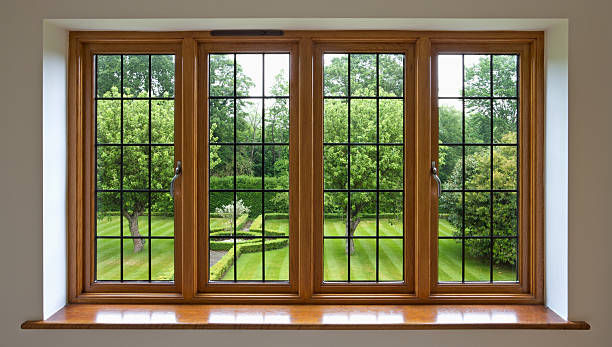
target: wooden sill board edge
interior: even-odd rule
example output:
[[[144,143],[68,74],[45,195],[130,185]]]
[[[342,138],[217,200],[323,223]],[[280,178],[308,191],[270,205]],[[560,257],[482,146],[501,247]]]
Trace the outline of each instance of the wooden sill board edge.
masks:
[[[435,330],[458,329],[535,329],[558,330],[590,330],[589,324],[582,321],[566,321],[549,309],[542,305],[110,305],[72,304],[63,308],[46,320],[34,320],[23,322],[21,329],[230,329],[293,330]]]

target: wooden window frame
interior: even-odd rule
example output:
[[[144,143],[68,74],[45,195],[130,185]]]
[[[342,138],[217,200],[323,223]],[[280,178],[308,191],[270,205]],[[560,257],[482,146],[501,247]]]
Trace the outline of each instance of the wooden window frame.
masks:
[[[543,181],[544,159],[543,32],[427,32],[405,31],[288,31],[277,37],[216,37],[209,32],[70,32],[68,97],[68,302],[73,303],[260,303],[290,304],[295,303],[371,304],[460,303],[464,304],[501,303],[542,304],[544,292],[544,190]],[[321,77],[313,73],[322,67],[317,55],[323,47],[373,47],[379,45],[403,45],[413,58],[414,73],[405,80],[405,98],[414,97],[406,103],[406,132],[413,136],[405,138],[405,199],[404,224],[406,240],[411,239],[405,253],[413,258],[405,273],[406,283],[402,286],[341,286],[334,288],[319,284],[321,263],[316,245],[322,229],[322,192],[317,191],[322,179],[320,99],[316,92]],[[204,238],[200,237],[206,230],[207,221],[197,218],[207,207],[207,187],[206,147],[201,146],[207,139],[206,94],[206,71],[201,71],[202,57],[208,49],[230,48],[247,49],[253,46],[263,52],[266,47],[291,47],[293,76],[299,78],[291,87],[291,140],[293,159],[291,188],[292,262],[291,284],[283,286],[263,284],[241,288],[235,285],[210,285],[202,276],[208,274]],[[437,211],[436,186],[430,175],[430,162],[437,159],[437,120],[434,75],[435,53],[443,49],[465,52],[476,48],[499,49],[510,47],[522,47],[521,70],[529,73],[529,78],[521,77],[521,205],[519,218],[522,234],[520,284],[447,285],[437,283]],[[176,53],[175,158],[183,161],[183,174],[177,185],[175,225],[175,280],[173,284],[94,283],[90,277],[93,261],[90,243],[93,217],[91,191],[93,182],[91,153],[92,115],[91,55],[95,47],[103,48],[106,52]]]

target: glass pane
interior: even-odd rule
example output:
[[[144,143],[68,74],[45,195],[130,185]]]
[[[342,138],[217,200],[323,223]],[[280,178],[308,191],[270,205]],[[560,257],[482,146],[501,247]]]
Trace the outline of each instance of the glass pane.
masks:
[[[263,119],[262,114],[262,99],[237,99],[237,107],[236,111],[238,116],[236,122],[237,131],[236,138],[236,142],[246,142],[250,143],[262,141],[262,123]]]
[[[462,241],[459,239],[439,239],[438,244],[438,282],[461,282],[462,278]]]
[[[465,239],[465,252],[466,256],[465,263],[465,282],[490,282],[490,255],[491,239],[485,238],[480,239]]]
[[[403,189],[403,152],[403,146],[379,146],[379,189]]]
[[[264,189],[289,189],[289,145],[275,145],[273,146],[265,146],[264,150],[265,160],[264,166],[265,172],[265,185]]]
[[[442,190],[461,189],[463,182],[462,183],[463,173],[463,161],[462,156],[463,150],[461,146],[439,146],[439,177],[442,183]]]
[[[491,56],[487,55],[464,55],[464,80],[465,96],[470,97],[476,97],[491,96],[491,76],[490,71]]]
[[[493,55],[493,95],[501,97],[512,97],[517,96],[517,68],[518,56],[514,55]]]
[[[438,96],[443,97],[458,97],[462,96],[463,71],[462,60],[462,55],[438,55]]]
[[[463,102],[459,99],[439,99],[438,104],[439,144],[459,143],[463,143],[462,122],[462,116]]]
[[[517,149],[515,146],[494,146],[493,153],[493,189],[517,189],[517,164],[518,166]]]
[[[151,279],[154,281],[174,281],[174,239],[153,239],[151,242]]]
[[[169,193],[151,193],[151,236],[159,236],[170,237],[174,236],[174,201]]]
[[[350,70],[351,96],[376,96],[376,83],[377,79],[376,70],[376,54],[350,54]]]
[[[493,215],[494,235],[499,236],[518,236],[518,208],[517,193],[511,192],[495,192],[493,195]]]
[[[465,149],[466,153],[465,166],[465,189],[484,190],[490,189],[490,151],[490,146],[466,146]]]
[[[149,100],[124,100],[123,105],[124,122],[123,137],[123,143],[134,143],[143,144],[149,142]]]
[[[120,208],[121,202],[119,193],[109,192],[98,192],[96,201],[96,236],[120,236],[120,228],[121,212]]]
[[[351,121],[350,127],[351,135],[351,142],[358,143],[375,143],[377,135],[377,104],[376,100],[366,99],[356,99],[351,101],[351,115],[350,113]]]
[[[242,96],[263,96],[263,54],[236,54],[236,64],[237,82],[240,86],[237,91],[237,95]]]
[[[267,192],[264,193],[265,199],[265,221],[263,229],[266,236],[289,236],[289,209],[288,192]],[[253,230],[255,222],[251,226],[251,231],[256,231],[258,230]]]
[[[275,143],[289,143],[289,98],[284,98],[282,99],[265,99],[265,142],[268,143],[274,142]]]
[[[262,146],[236,146],[236,189],[262,189]]]
[[[234,146],[227,146],[209,145],[209,189],[234,189]]]
[[[377,156],[376,151],[376,146],[372,145],[366,145],[362,146],[351,146],[350,151],[350,168],[351,172],[350,181],[350,189],[375,189],[376,187]]]
[[[233,239],[211,239],[209,245],[209,279],[212,281],[231,280],[235,279],[233,274],[234,256]]]
[[[348,54],[324,54],[324,96],[348,96]]]
[[[324,192],[324,236],[346,236],[346,231],[347,211],[346,207],[348,202],[348,194],[343,192]]]
[[[348,146],[324,146],[323,150],[324,172],[324,189],[346,189],[348,184],[348,178],[347,174],[348,170]]]
[[[159,143],[170,144],[174,143],[174,100],[151,100],[151,143]]]
[[[512,238],[504,239],[494,239],[494,252],[493,281],[510,281],[514,282],[517,281],[517,272],[516,272],[518,260],[517,255],[517,239]]]
[[[403,192],[379,192],[379,218],[378,222],[379,228],[379,236],[403,236]]]
[[[217,232],[223,232],[224,235],[233,235],[234,227],[234,215],[235,211],[234,200],[234,192],[210,192],[209,197],[209,230],[211,234]],[[235,212],[239,215],[243,211],[239,210]]]
[[[237,249],[241,249],[240,254],[238,257],[236,266],[233,268],[236,272],[236,277],[238,281],[259,281],[263,280],[262,273],[262,240],[257,240],[251,243],[248,243],[248,248],[246,242],[243,247]],[[232,279],[228,276],[233,275],[230,270],[223,279],[225,280]]]
[[[149,189],[149,147],[143,146],[128,146],[123,148],[123,189]]]
[[[465,100],[465,139],[467,143],[491,143],[491,120],[490,116],[491,110],[490,108],[491,104],[491,100],[484,100],[479,99],[475,100]]]
[[[145,98],[149,96],[149,55],[124,55],[123,58],[124,69],[123,74],[123,93],[124,97],[132,97]]]
[[[234,54],[209,54],[209,92],[211,96],[234,96]]]
[[[121,55],[97,55],[96,77],[97,97],[99,98],[120,97],[121,79]]]
[[[210,139],[210,143],[233,143],[235,139],[234,138],[234,99],[209,99],[209,112],[210,134],[209,132]]]
[[[121,148],[118,146],[98,146],[96,149],[97,152],[96,171],[97,176],[96,189],[107,190],[113,189],[116,190],[120,188],[120,179],[121,157]]]
[[[149,229],[148,225],[149,203],[149,193],[143,192],[123,192],[123,216],[122,220],[123,226],[123,236],[128,237],[132,236],[133,237],[147,236]]]
[[[323,261],[324,273],[324,281],[348,281],[348,256],[346,251],[347,243],[347,239],[324,239]]]
[[[376,211],[377,197],[375,192],[352,192],[350,195],[351,199],[350,230],[352,231],[351,236],[376,236]]]
[[[236,230],[249,231],[249,224],[256,218],[262,215],[263,211],[262,200],[263,196],[261,192],[237,192],[236,211]]]
[[[376,239],[352,239],[354,250],[350,257],[351,268],[350,281],[376,281]]]
[[[403,96],[404,82],[404,54],[379,54],[379,96],[401,97]]]
[[[379,105],[379,143],[403,143],[404,121],[403,110],[404,104],[403,100],[395,99],[381,99],[378,101]]]
[[[379,267],[378,271],[379,275],[379,281],[403,281],[403,239],[379,239]]]
[[[152,72],[151,81],[151,93],[153,97],[174,97],[175,91],[175,55],[151,55],[151,68]]]
[[[438,232],[439,236],[450,237],[460,237],[462,234],[461,230],[463,221],[462,208],[462,193],[443,192],[438,203]]]
[[[136,238],[132,239],[123,239],[123,279],[128,280],[147,281],[149,278],[149,261],[148,254],[149,240],[142,238]]]
[[[169,189],[169,183],[172,179],[174,175],[174,146],[151,146],[151,189],[156,190],[162,190]]]
[[[264,54],[265,64],[265,74],[264,78],[265,88],[265,96],[289,96],[289,75],[290,69],[289,65],[290,61],[290,54]]]
[[[285,238],[266,238],[264,246],[265,248],[265,279],[268,281],[289,281],[289,240]]]
[[[486,236],[490,235],[490,229],[491,225],[490,220],[491,213],[490,204],[490,192],[465,192],[465,236]]]
[[[96,100],[97,110],[96,120],[97,128],[97,142],[103,144],[117,144],[121,143],[121,100]]]
[[[346,100],[326,99],[324,102],[324,142],[333,143],[344,143],[348,142],[348,103]]]
[[[518,115],[517,100],[503,100],[494,100],[493,107],[493,112],[494,116],[493,123],[494,128],[493,133],[495,143],[517,143],[517,123]]]
[[[120,239],[96,239],[96,280],[101,281],[117,281],[121,280],[121,252]]]

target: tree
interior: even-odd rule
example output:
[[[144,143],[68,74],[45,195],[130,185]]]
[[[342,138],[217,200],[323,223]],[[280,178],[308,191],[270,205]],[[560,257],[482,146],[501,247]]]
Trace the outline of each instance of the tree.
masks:
[[[380,189],[398,189],[402,188],[403,153],[401,146],[382,146],[378,158],[375,145],[351,146],[350,160],[351,162],[350,189],[375,189],[377,185],[377,160],[379,163]],[[364,214],[376,213],[376,192],[354,192],[349,199],[346,193],[325,193],[324,206],[326,215],[341,214],[346,213],[345,236],[353,236]],[[369,99],[355,100],[351,101],[351,142],[376,143],[377,100]],[[324,188],[329,189],[348,189],[348,148],[343,145],[331,145],[324,148]],[[354,54],[351,58],[351,95],[376,96],[376,55]],[[348,141],[348,103],[343,100],[328,99],[325,103],[324,116],[324,142],[344,143]],[[381,100],[379,105],[380,133],[380,143],[403,142],[403,116],[401,100]],[[381,55],[379,60],[381,73],[380,96],[401,96],[403,83],[403,61],[400,55]],[[326,62],[324,89],[326,95],[346,95],[348,87],[348,55],[339,55]],[[402,205],[400,195],[380,194],[379,208],[394,208]],[[354,239],[348,238],[346,249],[347,253],[354,253]]]

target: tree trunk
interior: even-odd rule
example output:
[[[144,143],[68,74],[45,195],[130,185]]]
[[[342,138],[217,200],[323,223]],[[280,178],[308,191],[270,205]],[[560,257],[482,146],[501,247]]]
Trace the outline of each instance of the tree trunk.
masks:
[[[360,222],[360,218],[355,215],[356,216],[351,216],[351,220],[346,223],[346,231],[345,236],[349,237],[350,236],[351,237],[347,239],[346,252],[348,254],[349,254],[353,255],[355,250],[354,247],[354,239],[352,238],[357,227]]]
[[[130,233],[133,238],[134,253],[138,253],[144,249],[145,241],[144,239],[140,238],[139,228],[138,223],[138,218],[140,214],[135,212],[132,214],[126,213],[124,210],[124,215],[128,221]]]

